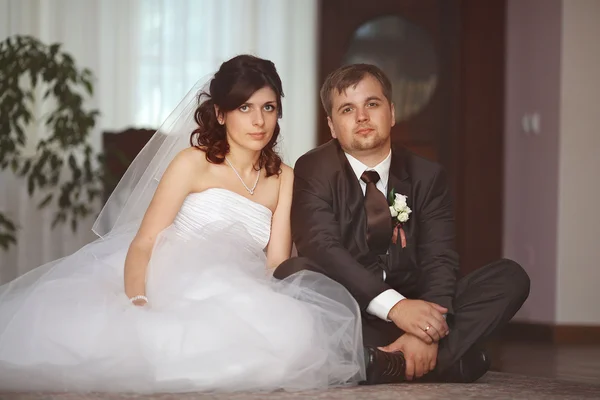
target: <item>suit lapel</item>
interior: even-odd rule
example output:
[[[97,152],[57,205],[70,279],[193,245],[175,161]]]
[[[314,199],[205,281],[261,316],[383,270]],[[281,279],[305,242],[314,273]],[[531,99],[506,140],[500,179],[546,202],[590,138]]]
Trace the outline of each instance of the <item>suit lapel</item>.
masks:
[[[405,166],[405,158],[402,150],[394,147],[392,149],[392,156],[388,181],[388,198],[390,190],[395,189],[395,193],[406,195],[410,202],[411,197],[411,184],[408,173]]]
[[[388,181],[388,197],[391,190],[393,189],[395,193],[407,196],[408,207],[414,208],[412,202],[412,184],[406,168],[404,151],[396,146],[392,146],[392,156],[389,176]],[[397,256],[398,252],[402,250],[400,238],[398,237],[397,244],[390,244],[390,254],[393,258],[391,264],[394,265],[395,263],[393,259]],[[412,237],[412,230],[411,217],[403,226],[406,237]]]

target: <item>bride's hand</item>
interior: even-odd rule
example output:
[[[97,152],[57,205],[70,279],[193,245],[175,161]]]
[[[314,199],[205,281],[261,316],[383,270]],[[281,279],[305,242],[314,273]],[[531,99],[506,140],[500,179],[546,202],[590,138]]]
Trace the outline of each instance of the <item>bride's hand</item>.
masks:
[[[129,300],[133,305],[138,306],[145,306],[148,302],[148,300],[146,296],[142,295],[139,295],[131,297],[130,296]]]
[[[136,306],[145,306],[147,303],[147,301],[142,299],[139,299],[132,302],[132,304]]]

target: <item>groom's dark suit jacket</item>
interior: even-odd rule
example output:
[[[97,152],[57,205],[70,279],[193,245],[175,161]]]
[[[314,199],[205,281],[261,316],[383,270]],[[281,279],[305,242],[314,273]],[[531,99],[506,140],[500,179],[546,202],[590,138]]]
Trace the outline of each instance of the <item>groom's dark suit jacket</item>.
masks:
[[[293,201],[291,218],[293,238],[300,256],[307,257],[321,267],[328,276],[344,285],[356,299],[362,310],[366,309],[370,301],[385,290],[392,288],[409,298],[418,298],[436,303],[448,308],[451,315],[458,270],[458,257],[454,247],[455,235],[453,208],[445,173],[439,165],[411,153],[399,146],[393,146],[388,189],[407,196],[407,202],[412,211],[409,220],[404,224],[407,246],[402,248],[400,239],[389,247],[388,257],[371,253],[366,240],[366,213],[364,207],[364,196],[357,178],[337,140],[331,141],[303,155],[296,163]],[[382,269],[386,271],[387,277],[384,283]]]

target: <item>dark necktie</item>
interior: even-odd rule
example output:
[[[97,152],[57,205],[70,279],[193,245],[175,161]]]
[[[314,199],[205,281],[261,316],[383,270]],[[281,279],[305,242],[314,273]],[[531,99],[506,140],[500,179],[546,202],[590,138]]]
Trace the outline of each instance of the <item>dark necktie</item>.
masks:
[[[385,254],[388,249],[392,234],[392,219],[388,204],[385,195],[377,189],[376,184],[380,179],[379,174],[375,171],[365,171],[361,176],[361,180],[366,183],[366,189],[364,201],[367,219],[367,242],[371,251],[377,254]]]

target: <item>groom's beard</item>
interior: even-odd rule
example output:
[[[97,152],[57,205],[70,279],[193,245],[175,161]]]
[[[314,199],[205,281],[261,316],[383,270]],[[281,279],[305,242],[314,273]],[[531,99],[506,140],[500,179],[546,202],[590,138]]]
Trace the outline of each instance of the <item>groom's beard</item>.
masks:
[[[387,144],[387,139],[377,131],[366,137],[359,137],[355,136],[352,141],[352,149],[359,151],[371,150],[383,147]]]

